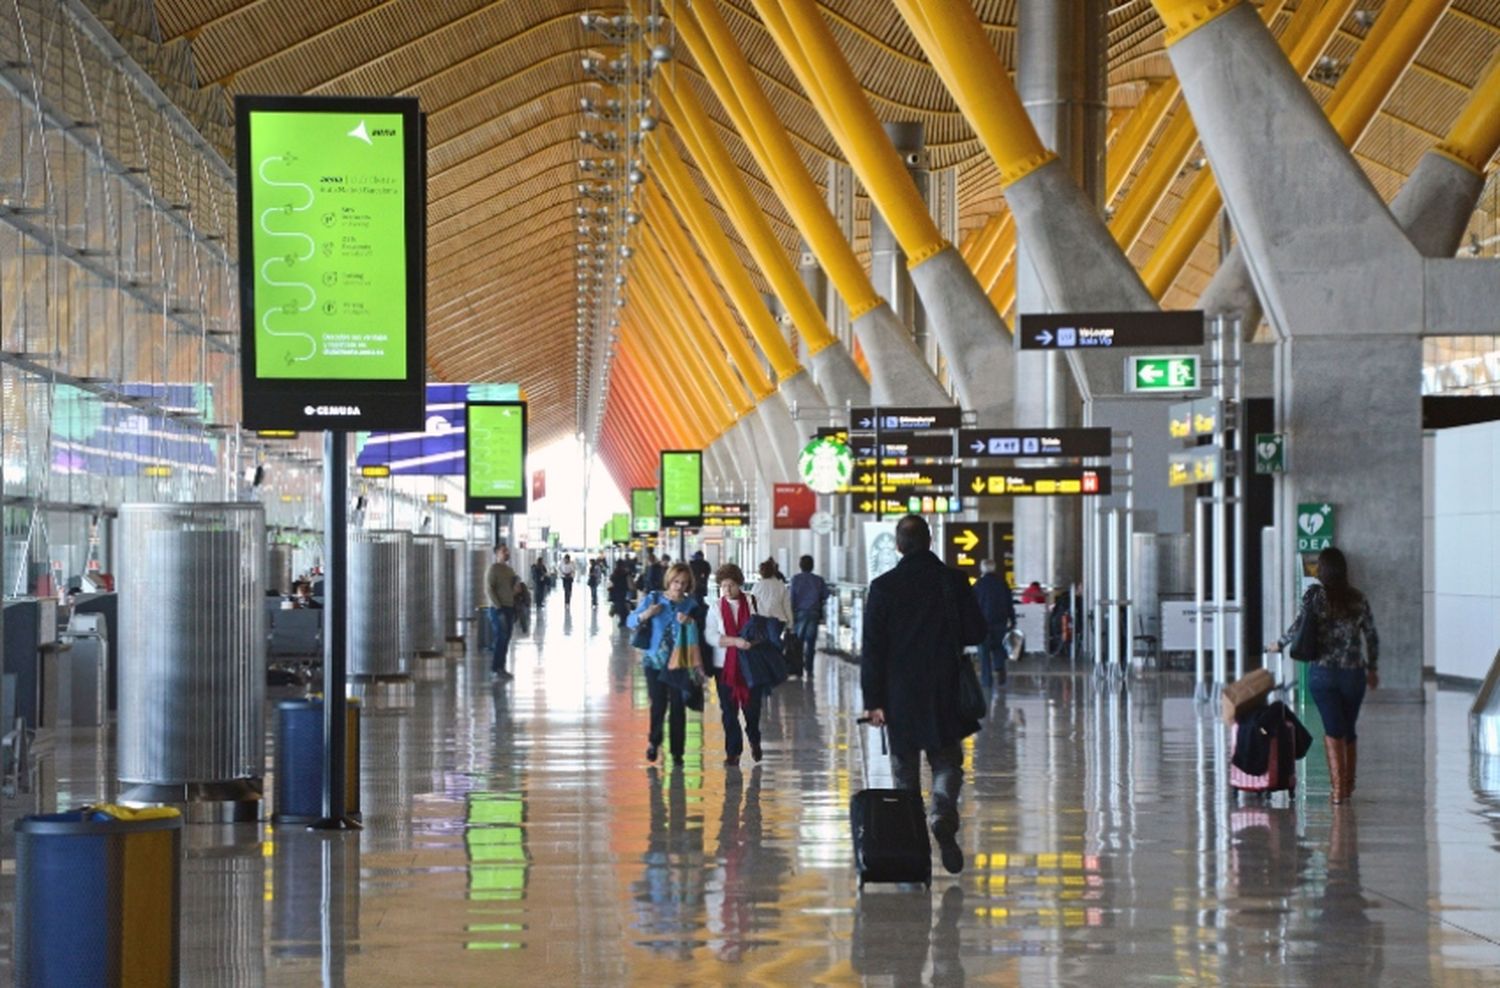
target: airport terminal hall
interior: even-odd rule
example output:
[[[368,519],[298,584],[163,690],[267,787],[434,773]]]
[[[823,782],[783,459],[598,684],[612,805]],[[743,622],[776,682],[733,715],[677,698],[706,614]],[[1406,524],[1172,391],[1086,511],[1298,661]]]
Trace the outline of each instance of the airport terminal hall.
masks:
[[[0,0],[0,985],[34,988],[586,986],[1500,986],[1500,0]]]

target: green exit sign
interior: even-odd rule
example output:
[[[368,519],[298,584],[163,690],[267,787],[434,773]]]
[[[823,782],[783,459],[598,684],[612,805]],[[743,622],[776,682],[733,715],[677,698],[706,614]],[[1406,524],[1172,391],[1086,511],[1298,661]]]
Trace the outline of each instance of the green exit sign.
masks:
[[[1132,356],[1126,358],[1125,377],[1128,390],[1132,392],[1161,393],[1195,391],[1199,386],[1199,358],[1195,355],[1174,356]]]

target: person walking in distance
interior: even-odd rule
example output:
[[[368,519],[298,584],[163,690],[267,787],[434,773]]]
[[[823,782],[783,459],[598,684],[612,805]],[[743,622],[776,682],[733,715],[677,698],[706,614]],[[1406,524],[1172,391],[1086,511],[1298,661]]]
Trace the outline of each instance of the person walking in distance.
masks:
[[[777,569],[774,559],[768,559],[760,564],[759,571],[760,578],[754,585],[754,595],[759,611],[767,620],[768,629],[779,641],[783,632],[792,625],[793,618],[788,585],[776,575]]]
[[[959,715],[960,665],[964,646],[979,644],[985,637],[985,621],[964,574],[948,567],[931,551],[931,531],[922,516],[908,514],[897,523],[896,542],[900,563],[871,582],[866,601],[862,641],[861,682],[865,714],[872,725],[888,729],[893,780],[897,788],[920,791],[920,759],[925,754],[932,773],[929,825],[939,846],[944,869],[956,875],[965,863],[957,838],[959,827],[958,801],[963,778],[962,739],[980,731],[980,725]]]
[[[1017,617],[1011,587],[1003,575],[998,574],[995,560],[987,559],[981,562],[981,576],[973,589],[986,624],[986,636],[979,646],[982,684],[988,694],[996,685],[1005,686],[1007,679],[1006,663],[1008,658],[1004,642],[1006,636],[1016,625]]]
[[[1317,583],[1305,592],[1300,610],[1287,632],[1266,651],[1279,652],[1295,640],[1306,621],[1314,621],[1316,645],[1309,662],[1308,686],[1323,723],[1332,802],[1341,805],[1353,796],[1356,771],[1356,724],[1366,690],[1379,688],[1378,664],[1379,642],[1368,598],[1349,583],[1347,561],[1342,551],[1331,547],[1320,551],[1316,565]]]
[[[818,635],[818,630],[829,591],[826,581],[814,572],[814,558],[810,555],[802,555],[799,560],[799,571],[790,581],[790,603],[794,620],[795,634],[802,644],[804,673],[808,676],[812,675]]]
[[[486,571],[486,592],[488,600],[493,652],[490,677],[492,681],[513,678],[512,674],[506,669],[506,660],[515,619],[515,588],[517,581],[516,573],[509,564],[510,554],[508,546],[502,543],[494,547],[494,559]]]
[[[565,608],[570,607],[574,581],[576,574],[576,567],[570,554],[565,554],[559,566],[558,572],[563,584]]]
[[[602,557],[589,560],[587,575],[587,580],[590,591],[591,607],[597,607],[598,601],[598,588],[605,575],[605,563]]]
[[[752,644],[742,636],[754,608],[751,598],[743,592],[744,575],[739,566],[731,563],[720,567],[716,575],[721,598],[708,607],[705,641],[715,649],[714,665],[725,736],[726,766],[738,766],[747,735],[753,760],[760,763],[762,757],[760,719],[765,688],[749,686],[741,660]],[[740,723],[741,712],[744,716],[744,731]]]

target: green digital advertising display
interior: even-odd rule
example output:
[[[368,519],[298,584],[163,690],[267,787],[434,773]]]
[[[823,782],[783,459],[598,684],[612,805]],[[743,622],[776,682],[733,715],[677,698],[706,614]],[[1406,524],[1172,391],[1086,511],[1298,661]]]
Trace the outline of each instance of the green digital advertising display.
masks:
[[[631,490],[631,506],[632,530],[634,534],[656,533],[660,527],[657,493],[653,488],[637,488]]]
[[[415,100],[284,97],[238,97],[236,107],[241,269],[242,357],[247,425],[259,428],[305,426],[346,429],[421,427],[424,351],[425,202],[422,125]],[[414,385],[415,405],[391,404]]]
[[[699,527],[702,523],[702,451],[671,450],[662,452],[660,461],[661,495],[661,522],[663,527]]]
[[[625,544],[629,542],[631,533],[630,532],[631,519],[629,514],[621,512],[612,515],[609,527],[611,541],[618,544]]]
[[[466,404],[466,512],[471,513],[493,512],[522,513],[527,509],[526,460],[527,441],[526,424],[526,407],[524,402],[471,402]]]

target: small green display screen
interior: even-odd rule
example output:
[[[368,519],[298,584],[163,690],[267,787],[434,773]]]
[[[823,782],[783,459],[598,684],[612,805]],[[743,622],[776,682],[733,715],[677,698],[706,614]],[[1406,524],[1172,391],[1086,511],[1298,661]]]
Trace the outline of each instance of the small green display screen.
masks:
[[[254,301],[255,373],[260,378],[296,380],[404,380],[408,377],[406,184],[405,121],[402,114],[255,110],[250,113],[250,175]]]
[[[466,481],[467,509],[471,514],[486,511],[522,512],[526,507],[526,406],[519,402],[471,403],[467,405],[466,436]]]
[[[620,543],[628,542],[630,538],[630,514],[621,512],[612,515],[609,527],[610,533],[610,541]]]
[[[631,489],[631,501],[632,531],[636,534],[656,533],[660,526],[657,491],[650,488]]]
[[[660,463],[661,483],[661,518],[663,526],[696,527],[702,524],[702,452],[695,451],[662,451]]]

